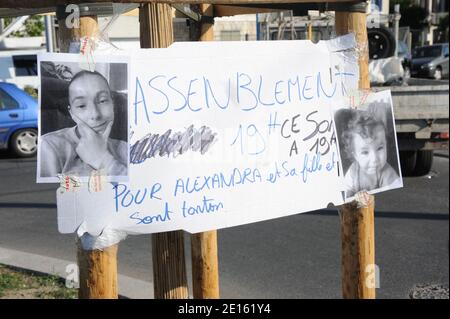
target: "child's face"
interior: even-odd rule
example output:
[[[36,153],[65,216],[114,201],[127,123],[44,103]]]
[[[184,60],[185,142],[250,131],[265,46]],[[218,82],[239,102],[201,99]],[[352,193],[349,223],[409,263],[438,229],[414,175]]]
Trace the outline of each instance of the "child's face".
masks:
[[[109,122],[114,121],[114,114],[113,103],[109,87],[105,80],[94,74],[86,74],[72,82],[69,89],[69,97],[70,109],[72,114],[72,118],[77,124],[81,120],[98,133],[103,133],[107,127]]]
[[[380,171],[385,165],[387,160],[386,140],[385,131],[382,126],[377,126],[379,127],[374,128],[373,135],[368,138],[364,138],[358,134],[354,134],[353,139],[353,152],[355,160],[357,161],[362,171],[369,175],[373,175]]]

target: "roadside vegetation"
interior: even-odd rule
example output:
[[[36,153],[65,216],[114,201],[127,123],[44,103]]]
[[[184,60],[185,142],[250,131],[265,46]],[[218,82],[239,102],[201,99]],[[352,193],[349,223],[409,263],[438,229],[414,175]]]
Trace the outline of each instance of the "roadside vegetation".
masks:
[[[77,299],[77,289],[72,289],[66,288],[62,279],[56,276],[48,275],[44,275],[22,270],[14,269],[0,264],[0,299]]]

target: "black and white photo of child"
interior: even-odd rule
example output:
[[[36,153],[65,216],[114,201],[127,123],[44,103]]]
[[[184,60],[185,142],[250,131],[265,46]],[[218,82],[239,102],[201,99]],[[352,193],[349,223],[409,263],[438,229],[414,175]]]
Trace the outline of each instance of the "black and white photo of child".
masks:
[[[39,150],[38,181],[45,182],[59,182],[58,174],[73,175],[83,178],[88,178],[93,171],[101,170],[111,181],[119,181],[126,180],[128,175],[128,138],[127,104],[128,84],[126,63],[96,63],[94,71],[82,70],[77,62],[41,61],[40,66],[41,87],[40,106],[40,133],[38,146]]]
[[[364,104],[355,108],[341,108],[334,113],[335,124],[344,174],[346,198],[351,198],[358,192],[365,191],[371,194],[390,189],[402,187],[402,183],[398,153],[390,92],[385,91],[376,93],[371,93]]]

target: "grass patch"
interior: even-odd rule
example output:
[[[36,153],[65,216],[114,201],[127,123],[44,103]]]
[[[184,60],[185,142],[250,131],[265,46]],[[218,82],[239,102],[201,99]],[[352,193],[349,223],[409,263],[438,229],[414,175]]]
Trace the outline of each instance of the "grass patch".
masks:
[[[22,270],[20,270],[5,266],[0,264],[0,298],[17,299],[73,299],[77,298],[78,290],[65,287],[64,280],[54,275],[44,275]]]
[[[23,276],[17,273],[10,271],[3,266],[0,265],[0,296],[4,295],[6,291],[15,289],[19,289],[26,288],[29,283],[29,280]]]

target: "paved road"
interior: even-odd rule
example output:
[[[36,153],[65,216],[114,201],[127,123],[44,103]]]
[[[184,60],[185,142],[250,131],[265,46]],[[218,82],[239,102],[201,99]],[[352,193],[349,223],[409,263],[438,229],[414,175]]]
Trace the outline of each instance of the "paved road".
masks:
[[[219,231],[220,286],[222,298],[340,298],[340,238],[339,219],[336,210],[330,209],[232,228]],[[380,268],[380,287],[377,292],[378,298],[407,298],[413,285],[431,283],[449,285],[449,163],[448,152],[435,157],[432,176],[404,179],[405,188],[376,195],[376,262]],[[17,159],[0,152],[0,247],[66,260],[75,260],[75,235],[62,235],[57,232],[55,198],[55,186],[48,184],[35,184],[35,159]],[[119,272],[130,277],[152,282],[152,273],[150,235],[131,236],[121,243],[119,251]],[[186,235],[186,245],[188,272],[190,273],[189,250],[189,237]]]

